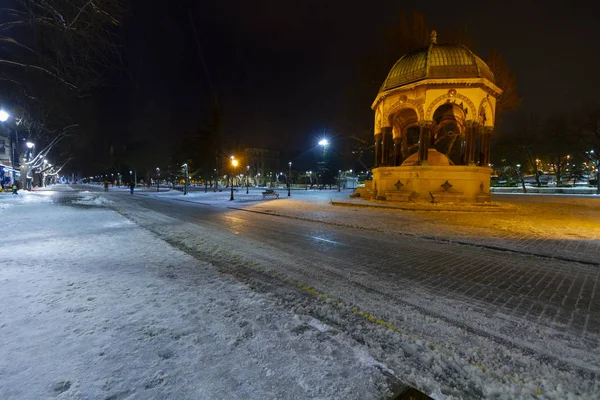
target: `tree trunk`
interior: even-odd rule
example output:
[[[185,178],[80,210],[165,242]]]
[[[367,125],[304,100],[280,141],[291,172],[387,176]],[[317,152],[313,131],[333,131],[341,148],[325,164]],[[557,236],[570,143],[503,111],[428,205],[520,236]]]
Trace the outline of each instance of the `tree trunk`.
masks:
[[[523,193],[527,193],[527,192],[524,179],[523,175],[521,173],[520,178],[521,182],[523,191]]]

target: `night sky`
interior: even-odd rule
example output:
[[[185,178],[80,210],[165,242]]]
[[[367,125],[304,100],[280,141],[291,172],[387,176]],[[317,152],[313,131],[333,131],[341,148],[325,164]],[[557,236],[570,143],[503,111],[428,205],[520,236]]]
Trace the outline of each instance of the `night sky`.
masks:
[[[386,0],[374,2],[357,1],[271,0],[163,1],[133,0],[131,15],[125,24],[123,66],[109,79],[107,88],[97,97],[100,130],[107,141],[149,140],[167,144],[209,121],[212,104],[216,95],[224,116],[223,133],[226,145],[303,151],[316,143],[316,138],[323,135],[336,136],[340,118],[360,132],[373,128],[370,106],[376,94],[356,90],[362,77],[360,67],[369,56],[375,55],[384,39],[384,30],[403,12],[412,13],[406,2]],[[566,109],[575,109],[594,101],[594,92],[600,88],[600,58],[596,10],[590,2],[529,2],[521,0],[498,2],[422,2],[417,9],[425,14],[430,27],[440,30],[453,26],[467,26],[476,43],[476,52],[484,59],[489,49],[498,48],[517,78],[519,93],[523,100],[520,112],[545,114]],[[193,20],[203,57],[198,50],[190,16]],[[504,126],[511,126],[509,115]]]

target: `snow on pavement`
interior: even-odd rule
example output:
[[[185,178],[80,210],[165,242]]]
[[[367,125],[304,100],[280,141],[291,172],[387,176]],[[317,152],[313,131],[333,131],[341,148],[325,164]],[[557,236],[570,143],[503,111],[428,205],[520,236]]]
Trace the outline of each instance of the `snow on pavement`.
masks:
[[[399,313],[404,316],[395,326],[370,320],[376,316],[358,314],[353,305],[339,305],[329,300],[317,305],[287,294],[277,301],[271,296],[218,273],[219,269],[181,253],[103,206],[110,205],[102,195],[83,193],[76,209],[40,203],[42,196],[26,196],[17,200],[2,198],[11,208],[0,212],[10,232],[15,232],[16,257],[4,258],[0,270],[0,302],[10,305],[0,310],[0,392],[11,398],[206,398],[362,398],[387,398],[384,372],[393,371],[399,379],[425,389],[437,399],[478,398],[598,399],[598,382],[585,374],[562,368],[518,349],[505,347],[407,307],[392,311],[393,304],[369,302],[385,316]],[[212,230],[144,211],[135,218],[145,219],[170,242],[179,240],[187,247],[207,247],[217,255],[229,251],[227,237]],[[355,208],[329,213],[328,199],[320,192],[308,200],[262,202],[258,208],[277,213],[308,214],[310,220],[326,219],[335,224],[357,212]],[[185,199],[230,208],[227,193],[195,194]],[[258,253],[275,261],[280,254],[262,244],[247,242],[237,250],[246,252],[254,245]],[[457,302],[443,305],[475,323],[481,322],[473,311]],[[536,326],[520,322],[519,335],[538,334],[542,341],[551,337]],[[567,338],[562,351],[577,350],[577,338]],[[435,303],[439,300],[406,292],[401,295]],[[150,195],[179,198],[176,191]],[[27,204],[26,217],[12,217]],[[415,220],[410,216],[393,222],[413,224]],[[244,205],[243,197],[236,194],[234,206]],[[281,268],[288,268],[289,260],[281,260]],[[588,356],[596,365],[597,358],[592,351]],[[244,267],[234,263],[233,256],[231,270]],[[391,213],[375,210],[382,217]]]
[[[541,326],[537,321],[513,320],[491,312],[481,304],[466,303],[425,293],[409,286],[399,287],[397,282],[386,282],[372,274],[353,277],[352,272],[362,269],[364,265],[353,265],[350,274],[340,274],[340,270],[331,270],[327,261],[303,260],[297,243],[278,243],[273,246],[262,240],[254,240],[252,235],[243,235],[247,223],[261,223],[261,219],[248,219],[231,210],[222,215],[223,226],[188,221],[185,214],[178,214],[174,217],[142,207],[136,202],[117,205],[132,220],[198,257],[212,258],[222,271],[255,271],[276,276],[281,286],[275,288],[282,292],[282,286],[294,287],[308,285],[306,289],[317,297],[326,298],[325,302],[304,303],[293,293],[276,293],[288,307],[298,313],[311,315],[320,320],[312,326],[332,325],[334,329],[348,334],[358,342],[367,344],[370,356],[382,362],[401,379],[428,393],[434,393],[436,398],[495,398],[508,399],[536,397],[550,399],[577,398],[586,399],[598,397],[599,389],[597,379],[599,360],[597,355],[581,337]],[[327,199],[320,193],[315,198],[264,202],[260,205],[270,213],[290,212],[300,219],[319,220],[314,215],[304,219],[301,209],[319,213],[333,224],[344,226],[337,209],[328,212]],[[202,203],[227,208],[233,207],[222,194],[189,196],[185,201],[200,199]],[[411,304],[436,310],[433,316],[414,309]],[[372,218],[372,210],[364,210],[356,218],[366,220]],[[250,276],[253,287],[260,286],[264,277]],[[162,193],[151,196],[180,197],[173,193]],[[240,208],[240,203],[234,203],[233,209]],[[272,285],[265,291],[274,291]]]
[[[170,246],[113,211],[89,205],[99,203],[85,197],[77,207],[54,205],[42,194],[26,194],[17,198],[0,197],[0,216],[5,224],[3,244],[11,250],[3,252],[0,273],[0,399],[187,399],[276,399],[318,398],[371,399],[384,398],[390,394],[384,373],[385,367],[361,350],[361,345],[344,335],[332,335],[307,315],[288,313],[270,299],[215,271],[209,263],[200,262]]]

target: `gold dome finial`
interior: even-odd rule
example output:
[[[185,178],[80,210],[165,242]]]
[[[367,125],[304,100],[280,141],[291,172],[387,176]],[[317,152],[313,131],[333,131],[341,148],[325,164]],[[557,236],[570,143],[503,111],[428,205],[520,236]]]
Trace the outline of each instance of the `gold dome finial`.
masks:
[[[430,43],[433,44],[437,44],[437,32],[434,30],[432,30],[430,38]]]

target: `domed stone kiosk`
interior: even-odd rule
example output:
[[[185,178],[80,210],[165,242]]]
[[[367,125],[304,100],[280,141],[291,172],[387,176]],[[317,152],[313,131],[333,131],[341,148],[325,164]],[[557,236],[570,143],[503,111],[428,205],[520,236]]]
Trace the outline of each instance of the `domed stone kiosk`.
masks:
[[[486,64],[465,46],[452,44],[437,44],[436,35],[433,31],[430,46],[404,55],[398,60],[389,73],[372,106],[375,113],[375,166],[373,170],[373,180],[360,192],[361,196],[391,201],[462,202],[481,202],[490,201],[490,142],[494,129],[494,119],[496,99],[503,91],[495,85],[494,76]]]

